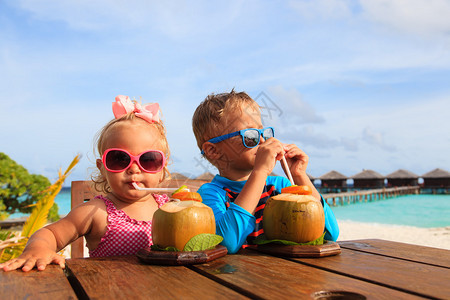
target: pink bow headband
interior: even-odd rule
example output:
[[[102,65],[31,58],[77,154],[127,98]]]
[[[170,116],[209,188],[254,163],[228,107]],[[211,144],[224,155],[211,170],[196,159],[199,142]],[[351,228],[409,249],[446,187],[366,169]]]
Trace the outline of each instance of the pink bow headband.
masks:
[[[115,99],[116,102],[112,102],[112,107],[115,118],[117,119],[129,113],[134,112],[136,116],[141,118],[150,123],[157,123],[160,121],[159,114],[159,103],[148,104],[143,106],[139,103],[131,101],[128,96],[118,95]]]

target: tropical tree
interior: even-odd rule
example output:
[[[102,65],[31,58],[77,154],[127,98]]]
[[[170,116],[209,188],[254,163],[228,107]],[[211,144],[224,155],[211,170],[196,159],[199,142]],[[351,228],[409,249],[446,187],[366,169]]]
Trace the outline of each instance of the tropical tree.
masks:
[[[22,166],[18,164],[8,156],[5,154],[0,152],[0,220],[6,218],[10,214],[17,212],[26,213],[30,213],[32,209],[32,205],[40,200],[44,196],[43,191],[51,185],[50,181],[45,176],[39,175],[31,174]]]

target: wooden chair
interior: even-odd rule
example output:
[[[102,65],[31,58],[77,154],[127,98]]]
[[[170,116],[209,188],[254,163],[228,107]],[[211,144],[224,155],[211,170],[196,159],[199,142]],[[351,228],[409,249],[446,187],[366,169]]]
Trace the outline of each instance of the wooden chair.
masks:
[[[71,181],[71,209],[81,204],[94,198],[98,194],[95,190],[92,185],[92,181]],[[84,237],[78,239],[71,244],[71,258],[79,258],[84,257],[84,248],[85,242]]]

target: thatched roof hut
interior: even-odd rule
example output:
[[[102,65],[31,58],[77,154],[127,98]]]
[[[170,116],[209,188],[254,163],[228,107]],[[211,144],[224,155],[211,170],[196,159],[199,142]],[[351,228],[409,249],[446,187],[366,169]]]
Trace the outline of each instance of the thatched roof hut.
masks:
[[[385,177],[375,171],[371,170],[364,170],[361,172],[356,174],[351,177],[353,179],[355,188],[380,188],[384,187],[384,181]]]
[[[423,178],[424,182],[424,187],[427,188],[450,188],[450,174],[449,172],[439,168],[435,169],[420,176]]]
[[[321,187],[332,188],[337,188],[346,187],[347,185],[347,181],[348,177],[334,170],[333,170],[317,178],[321,180]]]
[[[389,187],[402,186],[418,186],[418,180],[419,176],[407,170],[401,169],[387,175],[386,176],[388,184]]]

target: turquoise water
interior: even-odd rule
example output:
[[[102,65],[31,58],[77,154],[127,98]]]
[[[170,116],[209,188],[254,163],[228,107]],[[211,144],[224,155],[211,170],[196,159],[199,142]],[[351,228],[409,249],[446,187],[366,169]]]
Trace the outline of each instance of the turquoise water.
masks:
[[[412,226],[424,228],[443,227],[450,226],[450,195],[407,195],[403,196],[370,202],[354,203],[342,206],[331,207],[335,215],[338,220],[348,220],[360,222],[371,223],[402,225]]]
[[[360,222],[373,223],[403,225],[426,228],[450,226],[450,195],[406,195],[372,202],[354,203],[342,206],[330,207],[338,220],[348,220]],[[70,210],[70,189],[64,189],[58,195],[55,200],[59,207],[59,211],[60,215],[66,215]],[[13,218],[24,216],[19,214],[14,214],[9,217]]]

